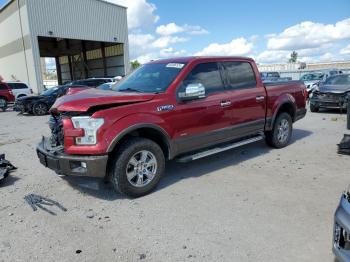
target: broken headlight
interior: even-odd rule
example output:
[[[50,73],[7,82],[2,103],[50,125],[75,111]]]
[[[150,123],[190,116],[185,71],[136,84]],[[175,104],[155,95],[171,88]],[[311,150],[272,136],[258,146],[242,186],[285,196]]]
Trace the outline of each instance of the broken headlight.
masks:
[[[97,142],[97,132],[99,128],[103,125],[104,121],[104,119],[100,118],[93,118],[86,116],[79,117],[81,116],[77,117],[72,117],[73,127],[79,129],[83,129],[84,131],[84,136],[75,138],[75,141],[77,145],[95,145]]]

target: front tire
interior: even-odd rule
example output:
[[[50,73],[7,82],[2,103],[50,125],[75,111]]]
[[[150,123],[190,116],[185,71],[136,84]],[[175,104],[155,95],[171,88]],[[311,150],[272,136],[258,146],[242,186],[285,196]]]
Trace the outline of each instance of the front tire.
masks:
[[[310,104],[310,111],[313,112],[319,112],[319,107],[315,106],[314,104]]]
[[[35,103],[33,106],[32,110],[34,115],[39,116],[46,115],[48,111],[48,108],[46,104],[44,103],[38,102],[40,103]]]
[[[1,97],[0,98],[0,109],[2,109],[4,113],[6,111],[8,103],[7,104],[7,100]]]
[[[275,148],[282,148],[288,145],[290,141],[292,133],[292,126],[293,122],[291,116],[287,113],[283,112],[278,115],[275,121],[274,126],[272,131],[266,132],[266,140],[267,144]]]
[[[110,176],[111,182],[116,191],[133,198],[144,196],[154,190],[158,184],[164,172],[165,164],[165,158],[162,149],[156,143],[151,140],[143,138],[132,138],[121,144],[121,145],[111,160],[110,167],[111,171]]]

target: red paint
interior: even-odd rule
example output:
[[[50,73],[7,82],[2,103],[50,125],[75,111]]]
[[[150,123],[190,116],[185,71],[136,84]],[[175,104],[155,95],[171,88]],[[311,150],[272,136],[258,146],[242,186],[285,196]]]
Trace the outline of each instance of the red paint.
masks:
[[[15,96],[14,96],[12,91],[10,87],[4,82],[1,82],[0,80],[0,85],[3,87],[5,87],[5,89],[0,88],[0,97],[1,97],[5,98],[7,102],[11,102],[10,103],[15,101]]]
[[[91,117],[104,119],[104,123],[97,133],[97,144],[92,146],[81,146],[75,145],[73,136],[65,136],[65,150],[66,154],[89,155],[106,154],[108,148],[115,137],[128,128],[140,124],[151,124],[163,129],[171,140],[200,134],[235,125],[257,120],[269,118],[274,119],[281,105],[287,102],[292,104],[295,110],[304,109],[306,105],[305,100],[305,86],[300,82],[270,86],[265,88],[255,63],[252,59],[236,57],[186,57],[150,62],[154,63],[188,63],[164,93],[156,94],[148,94],[129,92],[119,92],[90,89],[60,98],[55,103],[51,110],[62,112],[86,112],[95,107],[102,107],[107,109],[96,110]],[[256,75],[257,84],[256,88],[237,90],[229,90],[211,94],[205,98],[185,103],[177,101],[176,91],[179,84],[198,63],[215,62],[222,62],[225,61],[245,61],[251,64]],[[173,105],[174,109],[167,111],[158,111],[156,108],[163,105]],[[74,129],[70,119],[64,119],[64,130]],[[219,103],[224,100],[231,100],[231,105],[223,109]],[[264,96],[264,101],[256,101],[256,96]]]

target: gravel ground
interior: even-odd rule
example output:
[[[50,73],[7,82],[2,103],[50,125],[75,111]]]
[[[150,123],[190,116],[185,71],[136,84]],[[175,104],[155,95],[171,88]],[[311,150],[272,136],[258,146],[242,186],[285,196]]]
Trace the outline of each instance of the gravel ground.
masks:
[[[294,132],[291,145],[281,150],[272,150],[262,142],[240,148],[186,164],[168,162],[165,176],[154,193],[136,200],[127,199],[114,192],[111,186],[95,179],[68,177],[62,178],[40,165],[35,152],[35,147],[41,136],[49,133],[47,123],[48,117],[19,116],[14,112],[0,113],[0,150],[18,169],[0,185],[0,261],[238,261],[334,261],[331,251],[332,239],[333,215],[342,191],[350,181],[349,173],[350,165],[349,157],[336,154],[336,145],[341,140],[346,128],[346,116],[335,113],[308,113],[307,117],[294,125]],[[54,206],[47,206],[54,215],[43,210],[33,211],[23,198],[32,193],[47,197],[58,202],[67,208],[65,212]]]

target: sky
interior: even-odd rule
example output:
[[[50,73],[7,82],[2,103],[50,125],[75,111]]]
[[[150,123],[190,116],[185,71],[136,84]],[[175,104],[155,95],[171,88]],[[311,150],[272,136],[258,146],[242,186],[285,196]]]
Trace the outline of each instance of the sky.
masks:
[[[296,51],[299,55],[299,62],[312,62],[350,60],[350,0],[306,0],[284,0],[248,0],[218,0],[213,2],[196,0],[178,0],[174,1],[158,0],[107,0],[128,7],[128,18],[130,53],[131,60],[137,60],[143,63],[155,59],[176,56],[203,55],[232,55],[253,57],[260,64],[273,63],[283,63],[287,62],[291,52]],[[0,6],[6,1],[0,0]]]

